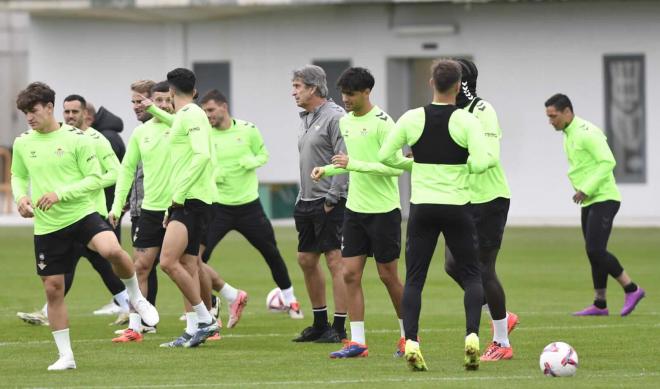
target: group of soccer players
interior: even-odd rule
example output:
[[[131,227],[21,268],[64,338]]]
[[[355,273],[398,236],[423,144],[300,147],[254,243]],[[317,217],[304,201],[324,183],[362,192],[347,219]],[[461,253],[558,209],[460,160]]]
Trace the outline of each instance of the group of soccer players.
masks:
[[[292,72],[292,96],[302,110],[298,142],[300,157],[300,191],[293,214],[298,234],[298,258],[312,307],[313,323],[293,340],[299,342],[343,343],[342,348],[330,354],[331,358],[366,357],[365,304],[361,281],[367,258],[374,256],[378,273],[390,296],[401,331],[394,356],[404,357],[413,371],[427,370],[418,338],[421,295],[440,232],[445,237],[445,270],[464,291],[466,326],[464,368],[475,371],[481,361],[511,360],[513,352],[508,336],[518,323],[518,316],[507,311],[504,291],[494,268],[508,215],[510,192],[499,159],[500,128],[493,105],[476,96],[477,68],[469,59],[438,60],[431,70],[432,103],[407,111],[396,123],[369,99],[376,80],[366,68],[347,68],[337,82],[347,112],[329,99],[325,72],[310,64]],[[273,229],[260,204],[255,169],[267,163],[268,153],[256,125],[231,117],[227,100],[217,89],[208,92],[196,103],[195,74],[188,69],[176,68],[162,82],[140,81],[131,85],[133,108],[142,124],[133,131],[121,165],[101,134],[73,119],[62,125],[54,117],[55,92],[43,83],[31,83],[17,98],[17,108],[24,112],[31,129],[15,140],[12,168],[12,186],[20,215],[35,218],[35,258],[47,297],[47,314],[60,357],[48,370],[75,369],[64,302],[66,274],[72,274],[79,256],[108,259],[119,283],[115,297],[130,313],[128,326],[113,342],[140,342],[146,332],[154,332],[159,319],[155,309],[156,263],[174,281],[184,298],[186,328],[180,336],[161,347],[195,347],[218,336],[220,326],[215,290],[229,302],[229,329],[237,325],[248,299],[247,293],[230,285],[207,263],[216,244],[231,230],[238,230],[262,254],[281,293],[286,310],[293,319],[304,318],[285,263],[277,247]],[[571,164],[576,166],[568,176],[577,192],[574,201],[583,204],[583,229],[593,271],[596,302],[579,315],[607,315],[604,290],[608,274],[618,279],[627,294],[623,315],[629,314],[644,295],[643,289],[634,284],[605,246],[620,199],[613,177],[604,137],[590,136],[600,130],[574,116],[567,96],[556,95],[545,103],[553,126],[576,138],[567,147]],[[405,285],[396,271],[401,249],[401,220],[398,178],[404,171],[411,172],[411,200],[407,232]],[[113,230],[122,218],[128,195],[140,198],[139,216],[132,218],[133,259],[123,251]],[[328,322],[324,274],[319,264],[323,253],[332,278],[335,311],[332,324]],[[482,355],[478,335],[482,309],[492,318],[493,338]],[[112,208],[107,209],[103,188],[117,184]],[[76,95],[65,100],[65,116],[71,102],[82,111],[86,100]],[[347,316],[350,323],[350,341],[344,326]],[[609,226],[603,226],[601,218],[609,218]],[[592,132],[588,135],[577,134],[586,128]]]

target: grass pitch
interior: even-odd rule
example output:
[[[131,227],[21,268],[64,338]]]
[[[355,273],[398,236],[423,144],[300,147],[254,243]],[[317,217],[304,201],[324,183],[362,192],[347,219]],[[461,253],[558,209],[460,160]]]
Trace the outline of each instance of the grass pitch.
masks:
[[[231,232],[215,250],[211,263],[231,285],[247,290],[251,299],[237,328],[222,331],[223,340],[194,349],[160,349],[158,345],[179,335],[184,325],[178,318],[182,311],[181,296],[167,276],[159,271],[160,284],[157,305],[162,318],[156,335],[148,335],[141,344],[111,344],[115,327],[107,325],[114,317],[94,316],[90,313],[110,300],[109,294],[87,261],[81,259],[73,287],[67,299],[77,371],[47,372],[46,367],[57,359],[56,350],[49,328],[26,325],[15,317],[16,311],[30,311],[43,305],[44,295],[39,278],[35,275],[31,228],[1,228],[0,232],[1,262],[0,281],[0,387],[206,388],[213,387],[430,387],[473,388],[479,387],[540,388],[561,386],[575,388],[660,388],[660,251],[660,229],[614,229],[609,246],[635,281],[646,289],[647,296],[630,317],[621,318],[618,314],[623,302],[623,291],[611,278],[608,299],[610,317],[573,318],[570,313],[592,303],[590,271],[578,228],[508,228],[498,262],[498,272],[506,291],[508,308],[520,315],[521,324],[510,336],[515,351],[514,360],[483,364],[478,372],[465,372],[462,367],[464,319],[461,290],[444,274],[441,250],[437,250],[424,293],[420,332],[422,350],[430,371],[412,374],[403,361],[392,357],[399,334],[398,325],[384,287],[380,284],[373,262],[369,262],[363,279],[366,298],[366,326],[370,357],[351,360],[330,360],[327,355],[340,345],[294,344],[290,340],[311,321],[311,311],[300,269],[295,261],[296,235],[293,228],[276,228],[277,237],[306,317],[303,321],[290,320],[287,315],[269,313],[265,307],[265,296],[274,285],[263,259],[240,235]],[[560,340],[570,343],[578,352],[580,364],[577,375],[571,378],[550,378],[542,376],[538,364],[539,353],[547,343]],[[487,316],[483,317],[480,337],[482,351],[491,337]],[[225,323],[228,317],[225,303],[222,314]],[[402,279],[405,275],[402,259],[400,266]]]

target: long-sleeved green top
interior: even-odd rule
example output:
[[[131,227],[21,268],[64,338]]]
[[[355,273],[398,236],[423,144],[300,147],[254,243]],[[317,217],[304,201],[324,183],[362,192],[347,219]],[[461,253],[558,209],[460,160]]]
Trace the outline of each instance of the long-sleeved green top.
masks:
[[[87,135],[91,137],[102,172],[100,185],[102,186],[93,196],[95,199],[97,212],[106,219],[108,212],[105,195],[103,188],[109,187],[116,184],[120,163],[108,139],[99,132],[90,127],[83,131]]]

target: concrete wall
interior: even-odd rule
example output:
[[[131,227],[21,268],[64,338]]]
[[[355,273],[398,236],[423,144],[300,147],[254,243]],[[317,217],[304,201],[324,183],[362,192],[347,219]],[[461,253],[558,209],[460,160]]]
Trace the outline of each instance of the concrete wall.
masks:
[[[624,200],[618,220],[660,223],[660,169],[659,138],[660,112],[651,108],[660,103],[660,78],[653,70],[660,67],[660,48],[655,41],[660,34],[660,2],[616,2],[542,3],[474,5],[470,7],[439,4],[413,5],[355,5],[286,9],[279,12],[212,21],[175,24],[138,24],[97,20],[33,18],[30,42],[30,79],[48,81],[61,97],[76,92],[122,116],[126,124],[125,137],[136,124],[129,103],[128,84],[139,78],[162,79],[170,68],[206,61],[230,61],[233,115],[255,122],[261,128],[272,157],[270,163],[258,171],[262,180],[269,182],[295,182],[298,178],[296,139],[298,115],[290,93],[290,70],[314,60],[351,58],[353,64],[370,68],[377,80],[372,99],[387,110],[388,94],[402,92],[386,86],[388,58],[471,55],[480,67],[479,94],[495,104],[503,130],[502,159],[512,190],[511,220],[519,223],[576,222],[580,210],[571,203],[572,190],[566,178],[567,163],[562,148],[562,137],[546,123],[543,101],[558,90],[571,96],[578,114],[600,126],[604,125],[603,54],[644,54],[646,61],[647,184],[620,184]],[[441,23],[458,27],[455,34],[400,35],[391,26],[412,23]],[[423,43],[436,43],[437,49],[423,50]]]

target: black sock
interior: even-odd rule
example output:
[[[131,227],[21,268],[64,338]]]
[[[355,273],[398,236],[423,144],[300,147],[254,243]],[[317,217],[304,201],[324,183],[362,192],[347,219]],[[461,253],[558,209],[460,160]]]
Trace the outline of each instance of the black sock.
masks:
[[[314,319],[313,326],[315,328],[322,329],[328,327],[327,306],[317,308],[313,308]]]
[[[594,304],[597,308],[601,309],[605,309],[607,306],[606,300],[602,300],[596,299],[595,301],[594,299]]]
[[[343,313],[335,312],[332,326],[338,333],[342,334],[346,332],[345,329],[345,323],[347,315],[347,313]]]
[[[634,282],[631,282],[631,283],[625,286],[624,287],[624,292],[627,293],[631,293],[637,291],[638,287]]]

